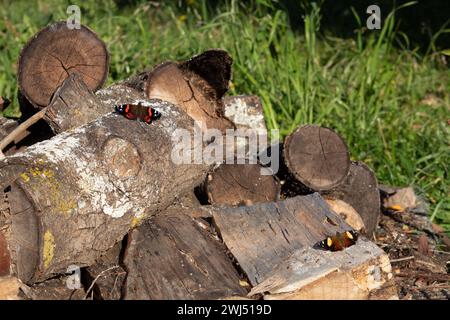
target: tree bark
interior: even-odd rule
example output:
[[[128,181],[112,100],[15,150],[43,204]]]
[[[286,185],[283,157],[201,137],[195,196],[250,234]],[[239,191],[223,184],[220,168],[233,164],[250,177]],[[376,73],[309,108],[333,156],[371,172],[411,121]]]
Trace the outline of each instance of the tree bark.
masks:
[[[336,199],[344,201],[353,207],[360,216],[364,224],[364,230],[361,231],[369,238],[373,238],[372,237],[377,225],[381,210],[380,205],[380,196],[376,177],[372,170],[362,162],[356,161],[358,162],[351,162],[349,173],[343,182],[338,186],[329,191],[323,192],[323,196],[328,199]]]
[[[124,261],[128,272],[124,299],[218,299],[236,295],[246,295],[246,291],[239,283],[239,276],[226,254],[226,248],[208,232],[208,225],[204,220],[191,218],[190,214],[183,212],[191,209],[173,208],[149,220],[130,233],[131,241],[127,249]]]
[[[71,264],[82,266],[91,265],[99,256],[110,248],[143,219],[171,204],[176,197],[192,189],[202,181],[210,166],[203,164],[175,164],[172,160],[172,152],[175,142],[171,141],[172,134],[176,128],[186,129],[192,136],[193,120],[170,103],[152,100],[152,105],[161,111],[162,117],[151,125],[129,120],[117,114],[108,114],[81,127],[59,134],[51,139],[35,144],[22,153],[8,157],[0,162],[0,180],[3,188],[11,186],[9,201],[11,212],[9,225],[5,233],[11,255],[11,271],[23,281],[30,283],[48,278],[64,271]]]

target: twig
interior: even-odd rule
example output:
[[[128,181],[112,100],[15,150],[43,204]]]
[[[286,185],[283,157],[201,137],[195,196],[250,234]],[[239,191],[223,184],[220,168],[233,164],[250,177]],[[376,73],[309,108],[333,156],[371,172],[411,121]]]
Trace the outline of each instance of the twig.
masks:
[[[391,263],[395,263],[405,261],[411,260],[415,258],[414,256],[408,256],[410,257],[406,257],[397,259],[390,260]]]
[[[18,137],[18,136],[32,125],[36,123],[38,120],[42,119],[45,114],[47,110],[47,106],[41,110],[22,123],[10,133],[1,141],[0,142],[0,152],[5,148]]]
[[[98,279],[105,273],[111,270],[119,267],[120,266],[116,265],[104,270],[98,274],[91,284],[87,291],[86,290],[86,295],[85,295],[84,299],[85,301],[90,292],[93,288],[93,287]]]

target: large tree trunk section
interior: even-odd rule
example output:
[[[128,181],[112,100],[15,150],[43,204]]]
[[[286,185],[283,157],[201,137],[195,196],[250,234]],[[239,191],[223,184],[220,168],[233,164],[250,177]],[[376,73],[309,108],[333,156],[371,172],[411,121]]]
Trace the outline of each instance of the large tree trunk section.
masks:
[[[109,57],[105,44],[97,37],[95,33],[86,27],[81,25],[79,29],[69,29],[65,20],[51,25],[41,30],[26,44],[21,53],[19,61],[18,80],[21,93],[32,103],[36,106],[44,107],[48,105],[53,94],[68,76],[77,72],[83,79],[89,89],[94,91],[100,88],[105,81],[108,74]]]
[[[172,152],[175,142],[171,141],[172,134],[177,127],[185,129],[192,134],[193,120],[168,102],[150,101],[162,113],[162,117],[151,125],[129,120],[117,114],[109,114],[76,129],[62,133],[49,140],[31,146],[25,152],[8,157],[0,163],[0,179],[3,189],[12,184],[10,203],[12,221],[6,233],[12,262],[12,270],[23,282],[32,282],[45,279],[62,272],[71,264],[82,266],[91,265],[99,255],[109,249],[143,218],[170,205],[175,199],[200,183],[209,169],[209,165],[175,164],[172,160]]]
[[[313,125],[307,125],[297,129],[285,139],[283,150],[283,157],[286,165],[293,177],[307,187],[315,191],[319,191],[328,190],[340,184],[346,177],[350,166],[350,162],[348,149],[344,141],[340,136],[330,129]]]
[[[324,198],[341,200],[352,206],[361,217],[364,224],[364,234],[366,234],[368,238],[372,238],[373,234],[377,225],[381,210],[380,207],[380,196],[376,177],[372,170],[362,162],[352,162],[350,166],[350,170],[348,175],[343,182],[338,187],[323,193]]]
[[[127,249],[124,261],[128,272],[125,293],[125,299],[217,299],[235,295],[246,295],[246,291],[239,283],[240,277],[227,256],[225,247],[208,232],[206,223],[192,218],[183,212],[184,209],[176,209],[172,209],[147,221],[130,233],[131,241]]]
[[[390,262],[385,253],[374,244],[364,239],[360,239],[352,246],[339,252],[325,251],[313,248],[318,242],[335,233],[350,229],[342,219],[332,211],[320,196],[316,193],[308,196],[301,196],[274,203],[261,204],[247,207],[213,209],[213,221],[226,246],[233,255],[253,286],[251,295],[267,292],[271,294],[282,293],[293,293],[300,290],[304,293],[310,289],[307,285],[313,284],[321,289],[308,296],[322,299],[345,298],[346,292],[358,292],[358,298],[368,298],[370,294],[388,283],[392,286]],[[333,284],[339,282],[345,290],[334,292]]]
[[[205,182],[205,190],[210,204],[219,205],[229,205],[233,206],[244,205],[251,205],[255,203],[277,201],[279,196],[280,186],[276,179],[271,175],[262,175],[264,168],[258,164],[223,164],[209,174]]]

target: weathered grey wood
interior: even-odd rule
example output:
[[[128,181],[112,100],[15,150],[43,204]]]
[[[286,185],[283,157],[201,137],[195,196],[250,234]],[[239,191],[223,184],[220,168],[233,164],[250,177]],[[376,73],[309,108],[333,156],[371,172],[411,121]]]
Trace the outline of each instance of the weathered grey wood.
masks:
[[[175,164],[172,160],[172,133],[178,128],[183,128],[190,132],[194,128],[192,119],[170,103],[154,100],[149,102],[162,113],[162,117],[150,125],[129,120],[117,114],[108,114],[81,127],[61,133],[53,138],[31,146],[25,152],[8,157],[0,162],[0,181],[3,189],[14,182],[31,204],[29,216],[37,219],[37,229],[33,230],[27,225],[20,233],[15,231],[16,224],[12,223],[7,235],[8,242],[12,244],[11,254],[13,265],[26,265],[21,269],[12,271],[24,282],[32,282],[42,280],[64,271],[70,263],[82,266],[90,265],[104,252],[110,248],[142,219],[170,205],[174,199],[200,183],[209,169],[207,164]],[[25,244],[19,242],[25,232],[36,235],[37,241],[26,243],[32,252],[39,254],[34,264],[24,252]],[[12,212],[19,206],[20,201],[11,201]]]
[[[363,233],[367,235],[367,237],[372,238],[374,232],[381,212],[380,205],[380,196],[378,188],[377,178],[371,169],[361,161],[353,162],[352,160],[350,167],[349,173],[343,182],[338,186],[329,191],[323,192],[323,197],[342,200],[352,206],[361,217],[364,223],[364,228]]]
[[[213,210],[213,217],[216,228],[226,245],[247,275],[252,285],[262,282],[272,270],[290,256],[296,250],[312,246],[330,235],[350,229],[341,218],[331,211],[320,195],[316,193],[311,195],[294,197],[283,201],[260,204],[246,207],[226,208]]]
[[[209,174],[205,182],[205,190],[210,204],[219,205],[229,205],[233,206],[242,205],[251,205],[257,203],[274,201],[278,200],[280,189],[279,183],[273,175],[261,175],[263,167],[258,164],[223,164]]]
[[[172,209],[147,221],[130,233],[131,241],[127,249],[124,261],[128,271],[125,295],[125,299],[214,299],[223,298],[234,295],[245,295],[246,291],[239,283],[239,277],[231,262],[225,254],[226,248],[207,231],[209,227],[205,221],[193,219],[187,214],[182,213],[185,209]]]
[[[362,237],[352,246],[341,251],[334,252],[316,249],[316,243],[335,233],[351,229],[342,219],[331,210],[318,193],[305,196],[299,196],[282,201],[257,205],[249,207],[227,208],[216,208],[212,210],[213,221],[225,244],[249,279],[250,283],[254,286],[248,296],[263,294],[268,299],[367,299],[375,295],[392,298],[396,297],[389,259],[383,250]],[[381,293],[376,291],[383,289],[389,287],[388,291]]]
[[[297,299],[308,300],[317,299],[321,300],[378,299],[384,300],[389,299],[398,299],[389,258],[384,252],[374,244],[362,238],[357,244],[339,252],[320,251],[307,247],[295,252],[284,262],[278,266],[268,275],[266,279],[251,290],[249,296],[264,294],[264,299],[271,300],[288,300]]]

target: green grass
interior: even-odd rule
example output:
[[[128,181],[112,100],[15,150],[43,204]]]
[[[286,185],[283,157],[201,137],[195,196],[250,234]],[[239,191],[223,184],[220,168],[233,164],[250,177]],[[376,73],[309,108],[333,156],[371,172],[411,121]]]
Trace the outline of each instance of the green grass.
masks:
[[[295,31],[290,26],[286,12],[272,8],[269,1],[255,1],[251,8],[244,8],[235,1],[228,1],[216,10],[207,9],[206,1],[187,1],[182,9],[171,3],[169,5],[146,3],[120,8],[111,0],[93,1],[83,1],[81,22],[95,30],[107,44],[111,57],[109,83],[127,77],[168,59],[185,59],[208,48],[218,47],[227,50],[234,59],[233,78],[230,94],[255,94],[262,97],[268,128],[279,128],[283,137],[301,124],[314,123],[334,128],[347,140],[353,159],[362,160],[375,169],[379,182],[398,186],[413,185],[430,201],[432,218],[450,231],[449,174],[448,170],[449,156],[450,82],[449,71],[442,54],[429,50],[425,56],[409,46],[405,36],[396,32],[396,22],[393,14],[385,18],[383,30],[357,30],[354,39],[342,39],[320,33],[320,7],[312,6],[309,14],[304,17],[304,31]],[[17,87],[15,75],[17,58],[22,46],[35,32],[50,22],[67,18],[65,11],[70,1],[23,1],[0,2],[0,94],[16,99]],[[17,100],[6,112],[7,115],[18,115]]]

